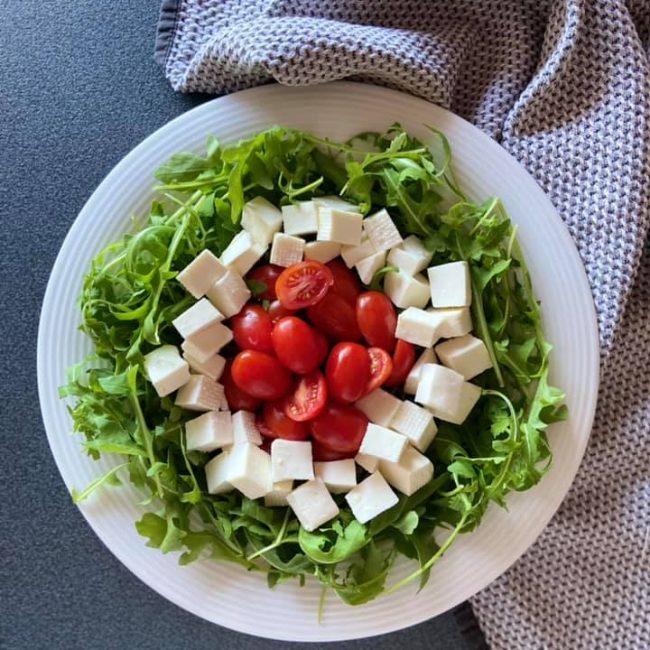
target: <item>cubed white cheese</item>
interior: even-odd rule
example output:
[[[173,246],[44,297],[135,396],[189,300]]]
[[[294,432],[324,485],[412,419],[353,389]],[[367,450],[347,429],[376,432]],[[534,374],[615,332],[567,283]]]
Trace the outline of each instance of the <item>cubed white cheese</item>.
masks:
[[[361,214],[354,212],[348,212],[330,208],[320,207],[318,211],[318,227],[317,240],[322,241],[332,241],[349,245],[357,245],[361,242],[362,224],[363,218]]]
[[[305,530],[310,532],[338,515],[339,509],[322,480],[317,478],[303,484],[291,492],[287,497],[287,501]]]
[[[189,365],[191,371],[195,374],[201,374],[207,376],[213,380],[217,381],[221,378],[226,362],[225,358],[218,354],[215,354],[210,357],[204,362],[202,362],[187,352],[184,352],[183,356]]]
[[[262,438],[255,422],[255,414],[248,411],[240,410],[232,415],[233,445],[248,443],[258,446],[262,444]]]
[[[417,405],[410,401],[403,401],[395,415],[391,421],[390,428],[404,435],[408,438],[411,445],[424,453],[437,433],[437,427],[432,415],[428,410]]]
[[[363,222],[363,227],[376,251],[387,251],[392,248],[401,244],[403,240],[397,228],[391,218],[389,214],[384,208],[373,215],[366,218]]]
[[[185,426],[186,436],[186,446],[188,451],[197,450],[195,451],[209,452],[232,444],[233,438],[231,415],[229,412],[210,411],[202,415],[186,422]]]
[[[213,253],[206,249],[199,254],[195,259],[178,274],[177,279],[185,288],[188,292],[198,299],[205,295],[211,286],[221,277],[225,274],[228,269]]]
[[[413,307],[409,307],[398,315],[397,324],[395,334],[396,338],[401,339],[413,344],[428,348],[432,346],[437,338],[436,322],[432,317],[429,312]]]
[[[379,467],[381,473],[389,484],[404,494],[410,496],[425,485],[432,479],[434,470],[433,465],[430,460],[415,449],[409,446],[405,451],[398,463],[394,463],[386,461],[381,461]]]
[[[210,326],[224,319],[224,316],[206,299],[202,297],[199,301],[183,312],[171,322],[182,337],[187,338]]]
[[[242,277],[234,271],[230,270],[207,291],[207,297],[220,312],[228,319],[239,312],[250,298],[251,293]]]
[[[406,436],[379,425],[369,423],[367,428],[359,450],[361,453],[371,455],[381,460],[388,460],[394,462],[398,462],[408,443]]]
[[[222,452],[217,456],[210,460],[204,467],[206,477],[208,493],[213,494],[220,494],[232,491],[233,487],[228,480],[229,466],[228,459],[229,453]]]
[[[256,197],[244,205],[242,213],[242,228],[249,232],[255,240],[265,248],[269,246],[275,233],[281,230],[283,221],[281,211],[263,197]]]
[[[318,462],[314,463],[314,468],[315,476],[319,478],[323,481],[330,492],[335,494],[347,492],[357,484],[356,477],[356,467],[354,459],[345,459],[336,461]]]
[[[314,478],[311,441],[296,441],[280,439],[276,439],[271,443],[272,477],[274,482],[291,479],[300,480],[308,480]]]
[[[220,383],[213,381],[209,378],[202,375],[191,375],[187,383],[180,388],[176,396],[175,404],[188,410],[201,411],[219,410],[222,405],[224,394],[224,387]]]
[[[228,452],[228,466],[227,481],[249,499],[256,499],[265,495],[272,490],[271,465],[271,458],[269,454],[258,447],[248,443],[236,445]]]
[[[440,338],[449,338],[462,336],[468,333],[472,330],[472,323],[470,309],[466,307],[460,308],[450,308],[442,309],[430,308],[426,311],[432,315],[433,323],[435,324],[436,334],[434,343]]]
[[[420,372],[423,365],[427,363],[436,363],[437,360],[433,348],[426,348],[421,354],[419,358],[418,358],[407,376],[404,386],[405,393],[415,395],[420,377]]]
[[[365,232],[362,235],[360,243],[355,245],[341,245],[341,256],[348,268],[351,268],[361,261],[377,252]]]
[[[470,335],[466,335],[461,337],[451,339],[439,344],[436,348],[436,352],[441,362],[448,367],[462,374],[465,379],[468,380],[480,374],[492,366],[488,351],[483,341]]]
[[[221,322],[217,322],[191,336],[184,341],[181,346],[185,353],[190,355],[202,363],[206,362],[233,339],[233,332]]]
[[[268,247],[254,240],[252,234],[245,230],[243,230],[236,234],[221,256],[221,262],[242,276],[246,274],[265,253]]]
[[[302,238],[289,235],[282,233],[275,233],[270,255],[270,262],[279,266],[288,267],[302,261],[305,243]]]
[[[460,261],[429,267],[428,272],[432,304],[435,308],[458,307],[468,307],[471,303],[471,283],[468,262]]]
[[[360,212],[359,206],[344,200],[338,196],[325,196],[313,198],[313,201],[318,208],[323,207],[336,209],[351,212]]]
[[[414,235],[410,235],[399,245],[391,249],[388,255],[388,264],[396,267],[407,274],[413,276],[424,270],[430,262],[433,254],[426,249],[419,238]]]
[[[293,480],[286,480],[273,483],[271,491],[264,496],[264,503],[266,507],[279,507],[288,505],[287,496],[293,489]]]
[[[316,233],[318,229],[318,210],[316,204],[312,201],[305,201],[282,207],[283,223],[283,230],[286,235],[303,235]]]
[[[362,411],[370,421],[381,426],[387,427],[401,405],[401,400],[381,388],[378,388],[363,397],[355,403],[355,407]]]
[[[368,472],[371,473],[375,472],[378,468],[379,464],[379,459],[373,456],[367,454],[357,453],[354,460],[360,466]]]
[[[177,348],[172,345],[164,345],[155,349],[144,357],[144,368],[146,375],[160,397],[168,395],[181,387],[189,381],[190,375],[188,363],[181,357]]]
[[[400,308],[405,309],[411,307],[424,308],[429,301],[430,295],[429,285],[423,275],[419,274],[412,276],[402,270],[398,272],[390,272],[386,274],[384,282],[384,291],[395,305]]]
[[[307,260],[314,260],[325,264],[337,257],[341,251],[341,245],[336,242],[314,241],[305,244],[304,253],[304,258]]]
[[[374,254],[369,257],[365,258],[357,263],[355,267],[359,275],[361,282],[366,285],[370,285],[375,274],[378,270],[385,266],[386,258],[386,252],[384,251],[374,253]]]
[[[399,500],[384,478],[379,472],[375,472],[365,479],[349,492],[346,494],[345,498],[349,505],[355,518],[361,523],[365,523],[397,504]]]

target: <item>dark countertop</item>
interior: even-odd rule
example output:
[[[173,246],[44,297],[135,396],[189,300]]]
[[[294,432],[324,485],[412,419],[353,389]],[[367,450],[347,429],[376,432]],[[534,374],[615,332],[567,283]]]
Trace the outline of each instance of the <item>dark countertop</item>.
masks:
[[[4,439],[1,476],[5,492],[1,511],[3,559],[0,569],[0,646],[6,650],[26,649],[201,648],[269,649],[290,646],[242,635],[204,621],[169,603],[134,577],[101,543],[72,504],[49,451],[41,420],[36,385],[36,341],[39,311],[48,276],[63,238],[85,201],[111,168],[148,134],[204,99],[174,94],[152,58],[159,1],[132,0],[124,3],[27,0],[8,0],[0,10],[0,37],[2,93],[0,122],[2,243],[1,257],[3,346],[2,383],[4,395],[1,408]],[[397,647],[462,650],[470,647],[461,635],[453,615],[449,613],[423,624],[391,635],[327,647],[381,650]]]

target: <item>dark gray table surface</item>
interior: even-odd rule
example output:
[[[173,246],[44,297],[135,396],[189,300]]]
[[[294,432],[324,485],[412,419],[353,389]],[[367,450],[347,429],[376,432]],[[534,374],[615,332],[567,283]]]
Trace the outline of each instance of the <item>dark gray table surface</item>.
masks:
[[[0,647],[6,650],[46,648],[87,649],[146,648],[278,648],[290,645],[239,634],[200,619],[171,604],[134,577],[99,541],[71,502],[50,453],[41,421],[36,385],[36,339],[40,306],[50,271],[65,234],[88,197],[114,165],[148,134],[205,99],[174,94],[152,57],[159,0],[133,0],[129,2],[88,1],[6,0],[0,7],[0,212],[2,219],[0,261],[3,342],[1,419],[3,443],[1,474],[4,491],[0,513],[2,556],[0,567]],[[451,613],[398,633],[329,647],[382,650],[402,646],[412,649],[467,649]]]

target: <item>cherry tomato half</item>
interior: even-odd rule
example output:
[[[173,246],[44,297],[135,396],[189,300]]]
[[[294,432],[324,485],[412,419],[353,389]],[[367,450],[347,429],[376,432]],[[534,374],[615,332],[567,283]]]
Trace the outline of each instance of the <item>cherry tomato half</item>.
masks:
[[[328,292],[324,298],[317,304],[307,308],[307,316],[313,325],[329,338],[335,341],[358,341],[361,337],[361,333],[358,327],[354,307],[338,294]]]
[[[368,345],[381,348],[391,354],[395,346],[395,331],[397,323],[397,317],[395,309],[389,298],[384,294],[378,291],[367,291],[359,295],[356,300],[356,316],[359,328]]]
[[[385,384],[392,371],[393,365],[390,355],[383,349],[376,347],[368,348],[368,353],[370,360],[370,378],[365,390],[364,394],[367,394]]]
[[[295,310],[304,308],[317,303],[323,298],[334,281],[332,273],[325,265],[313,260],[308,260],[293,265],[287,268],[281,273],[276,282],[276,295],[285,308]]]
[[[301,377],[293,393],[287,396],[284,401],[284,410],[286,415],[293,420],[299,422],[303,422],[314,419],[324,410],[327,399],[327,387],[324,376],[320,371],[317,370],[309,374]]]
[[[251,289],[254,297],[260,300],[275,300],[277,297],[275,287],[276,280],[280,276],[284,269],[283,267],[271,264],[266,264],[253,268],[246,276],[246,280],[251,282],[252,286]]]
[[[321,415],[311,422],[311,430],[315,441],[328,450],[344,454],[353,455],[357,453],[367,428],[368,419],[361,411],[352,406],[330,403]]]
[[[357,298],[361,291],[361,286],[356,273],[349,269],[342,260],[337,258],[331,261],[326,265],[333,274],[334,282],[330,291],[339,295],[348,302],[354,305]]]
[[[271,337],[273,326],[270,316],[260,305],[250,304],[246,304],[238,314],[232,317],[231,324],[235,343],[242,349],[248,349],[273,353],[273,345]]]
[[[412,344],[400,339],[396,344],[392,359],[392,372],[383,384],[388,387],[395,387],[402,386],[405,382],[407,376],[415,363],[416,357],[416,353],[415,348]]]
[[[273,300],[270,304],[268,308],[268,313],[271,320],[274,324],[282,318],[286,316],[290,316],[295,314],[295,311],[287,309],[281,304],[279,300]]]
[[[273,348],[279,360],[292,371],[299,374],[307,374],[312,372],[322,364],[327,350],[323,348],[322,340],[314,329],[305,321],[294,316],[288,316],[280,320],[274,325],[271,336]]]
[[[354,402],[366,394],[371,375],[371,361],[367,349],[361,345],[356,343],[345,342],[336,344],[331,351],[326,364],[326,378],[330,396],[336,401],[346,403]]]
[[[348,453],[335,451],[324,445],[316,440],[312,440],[312,457],[315,462],[324,462],[340,460],[354,457],[356,453]]]
[[[280,401],[267,402],[264,407],[257,426],[261,425],[260,431],[267,437],[272,438],[281,438],[287,440],[306,440],[310,435],[310,428],[308,423],[294,421],[285,414],[284,406],[285,400],[278,400]]]
[[[225,366],[220,381],[223,385],[226,399],[230,409],[233,411],[243,410],[254,411],[260,406],[261,400],[248,394],[236,385],[232,377],[231,370],[232,362],[228,361]]]
[[[292,379],[291,373],[284,367],[278,359],[266,353],[253,350],[243,350],[234,358],[231,371],[234,382],[240,389],[259,399],[274,400],[281,398],[291,389]]]

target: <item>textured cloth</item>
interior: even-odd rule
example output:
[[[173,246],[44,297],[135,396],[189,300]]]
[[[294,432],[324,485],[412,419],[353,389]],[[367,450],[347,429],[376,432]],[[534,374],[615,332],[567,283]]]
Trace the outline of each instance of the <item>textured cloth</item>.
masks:
[[[648,36],[650,29],[650,3],[614,0],[476,0],[472,1],[292,0],[181,0],[163,5],[156,55],[173,87],[184,92],[225,93],[275,80],[286,85],[305,85],[345,78],[381,84],[406,91],[451,109],[495,138],[528,169],[551,198],[571,232],[586,267],[597,308],[603,357],[603,380],[596,424],[583,464],[567,499],[539,540],[514,567],[471,601],[492,649],[523,648],[641,649],[650,647],[647,553],[650,488],[648,480],[650,436],[650,252],[640,265],[648,228],[650,165]]]

